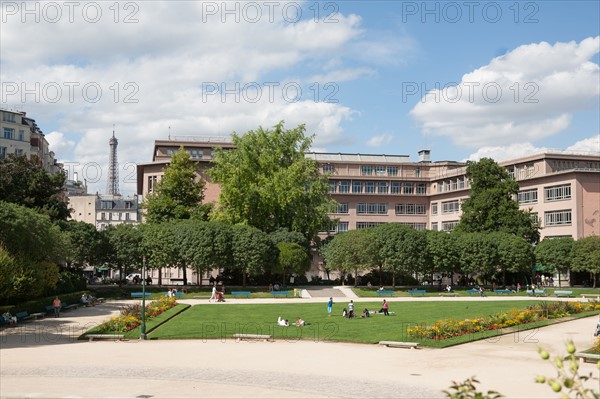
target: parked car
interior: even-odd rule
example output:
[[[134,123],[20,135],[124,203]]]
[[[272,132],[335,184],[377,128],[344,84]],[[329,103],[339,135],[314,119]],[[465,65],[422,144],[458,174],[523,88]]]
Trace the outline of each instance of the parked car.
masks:
[[[141,280],[141,274],[137,273],[132,273],[126,276],[126,280],[130,283],[139,283]]]

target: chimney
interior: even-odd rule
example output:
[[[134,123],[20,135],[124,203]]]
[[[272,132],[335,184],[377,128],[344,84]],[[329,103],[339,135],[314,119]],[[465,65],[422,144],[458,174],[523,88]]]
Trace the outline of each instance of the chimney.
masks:
[[[431,162],[430,155],[430,150],[428,149],[423,149],[418,152],[419,160],[419,162],[425,163],[429,163]]]

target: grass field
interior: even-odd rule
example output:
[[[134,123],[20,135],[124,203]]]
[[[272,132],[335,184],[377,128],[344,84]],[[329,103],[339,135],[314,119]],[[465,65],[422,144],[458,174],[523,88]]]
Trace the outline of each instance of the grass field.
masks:
[[[557,290],[562,291],[572,291],[574,297],[578,297],[582,294],[600,294],[600,288],[573,288],[567,287],[565,288],[546,288],[546,291],[549,297],[553,297],[553,293]],[[368,288],[364,287],[351,288],[358,297],[378,297],[377,291],[377,287]],[[426,296],[431,296],[438,297],[443,291],[438,291],[438,287],[424,286],[418,288],[427,290]],[[410,297],[410,296],[406,288],[396,289],[394,293],[394,297]],[[458,296],[478,296],[476,295],[467,293],[467,287],[453,290]],[[525,298],[528,296],[525,289],[520,291],[521,292],[508,294],[510,296],[521,296]],[[490,290],[485,290],[485,296],[507,296],[507,294],[497,294]],[[386,290],[393,290],[391,287],[385,287]]]
[[[327,317],[326,304],[254,304],[224,305],[216,304],[196,305],[160,326],[148,336],[152,339],[226,339],[237,333],[271,335],[276,339],[353,342],[362,343],[376,343],[382,340],[419,342],[427,346],[442,347],[498,335],[500,331],[492,331],[437,341],[431,340],[421,340],[407,335],[406,328],[412,324],[432,323],[440,319],[454,318],[463,319],[489,315],[515,308],[523,309],[533,301],[455,302],[417,302],[390,303],[390,311],[396,314],[392,316],[375,315],[369,318],[348,319],[341,317],[342,308],[347,307],[347,302],[335,304],[333,317]],[[355,307],[358,316],[366,306],[371,310],[379,310],[379,304],[356,302]],[[557,321],[543,321],[532,325],[519,327],[520,330],[542,326]],[[292,325],[298,316],[310,324],[301,328]],[[291,327],[281,327],[277,325],[278,316],[290,321]],[[598,314],[593,312],[586,315]],[[586,316],[582,314],[576,317]]]

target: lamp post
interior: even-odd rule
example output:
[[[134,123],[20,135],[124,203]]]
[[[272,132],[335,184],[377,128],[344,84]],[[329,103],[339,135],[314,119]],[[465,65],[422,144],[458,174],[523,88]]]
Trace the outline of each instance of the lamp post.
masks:
[[[140,339],[145,340],[146,340],[146,329],[145,306],[145,302],[146,294],[145,296],[146,278],[146,258],[147,257],[143,256],[142,280],[142,308],[141,312],[142,312],[141,318],[142,316],[141,332]]]

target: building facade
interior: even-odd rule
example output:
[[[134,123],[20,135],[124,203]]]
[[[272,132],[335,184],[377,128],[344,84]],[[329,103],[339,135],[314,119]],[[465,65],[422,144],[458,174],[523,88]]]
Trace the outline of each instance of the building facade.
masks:
[[[383,155],[328,153],[309,153],[305,156],[318,161],[322,172],[330,174],[330,194],[339,204],[331,216],[337,222],[331,230],[322,235],[375,226],[384,223],[401,223],[419,230],[452,231],[461,218],[461,202],[470,195],[470,185],[466,175],[466,163],[451,161],[431,161],[429,149],[418,153],[418,161],[412,161],[408,155]],[[541,238],[570,236],[576,239],[592,235],[600,236],[600,153],[573,153],[555,151],[539,153],[499,163],[517,180],[520,190],[516,199],[522,209],[527,209],[537,217],[541,227]],[[197,137],[189,140],[161,140],[155,142],[152,162],[137,165],[138,194],[144,196],[153,191],[153,187],[160,179],[172,153],[182,146],[199,165],[199,176],[206,180],[205,202],[218,200],[219,187],[211,182],[205,171],[211,164],[213,147],[233,148],[233,144],[225,139],[212,140]],[[321,261],[315,256],[311,273],[324,277],[326,272],[320,267]]]
[[[34,119],[27,117],[25,112],[19,112],[0,109],[0,159],[5,159],[9,154],[24,155],[28,157],[37,156],[40,160],[44,169],[50,173],[58,173],[62,171],[62,165],[56,161],[54,152],[50,151],[48,142],[44,134],[37,124]]]
[[[136,224],[140,222],[139,211],[139,204],[137,196],[127,197],[103,195],[96,194],[94,195],[69,196],[69,205],[72,210],[71,219],[92,224],[99,230],[103,230],[109,226],[113,226],[121,224]]]

